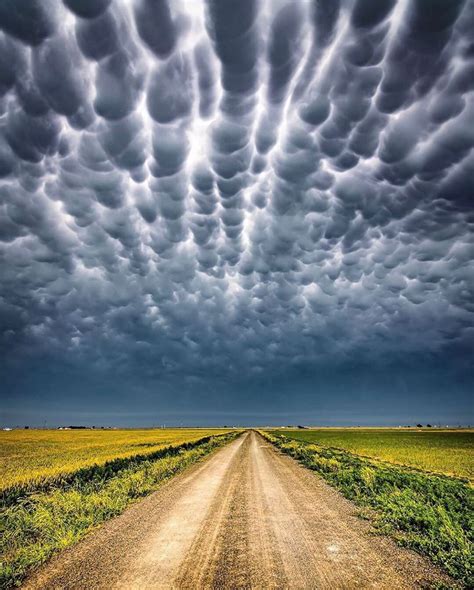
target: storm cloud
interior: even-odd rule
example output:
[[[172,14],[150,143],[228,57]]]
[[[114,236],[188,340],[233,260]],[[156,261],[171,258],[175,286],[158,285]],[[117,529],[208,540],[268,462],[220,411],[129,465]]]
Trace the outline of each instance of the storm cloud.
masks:
[[[212,404],[248,403],[262,394],[267,405],[279,397],[278,379],[305,380],[305,405],[322,399],[325,385],[333,396],[360,396],[365,386],[351,376],[355,366],[395,375],[442,366],[459,377],[458,395],[464,400],[474,381],[469,365],[474,343],[474,49],[474,1],[358,0],[129,0],[30,0],[24,2],[4,1],[0,7],[0,343],[3,357],[4,393],[9,405],[65,391],[78,374],[88,374],[88,387],[111,399],[122,383],[133,383],[141,400],[169,393],[176,403],[198,406],[208,390],[216,391]],[[332,386],[343,371],[347,371],[346,385]],[[30,371],[39,371],[39,379],[23,381]],[[318,392],[307,393],[312,380],[318,383]]]

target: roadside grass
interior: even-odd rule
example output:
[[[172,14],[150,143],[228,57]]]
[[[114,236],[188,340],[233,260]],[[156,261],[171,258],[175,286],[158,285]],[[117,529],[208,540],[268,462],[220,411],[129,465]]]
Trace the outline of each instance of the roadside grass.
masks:
[[[356,454],[375,458],[397,464],[419,468],[426,471],[474,480],[474,430],[421,429],[365,428],[320,428],[316,429],[293,430],[289,429],[273,431],[273,434],[283,434],[289,438],[334,448],[340,448]]]
[[[124,511],[127,506],[154,491],[164,482],[201,458],[234,439],[240,433],[231,433],[205,437],[198,440],[164,448],[149,454],[130,457],[83,469],[61,480],[49,481],[46,487],[39,485],[35,491],[30,484],[26,484],[22,494],[20,485],[15,487],[15,494],[6,494],[1,508],[0,527],[0,588],[4,589],[19,585],[31,569],[46,561],[55,552],[75,544],[93,528]]]
[[[381,532],[391,534],[399,544],[416,550],[430,557],[433,562],[441,566],[453,577],[469,588],[474,587],[473,561],[474,535],[474,491],[468,481],[441,475],[435,475],[373,459],[358,456],[347,451],[290,439],[281,434],[262,432],[263,436],[283,452],[296,459],[306,467],[315,471],[357,505],[363,507],[370,508],[370,518]]]

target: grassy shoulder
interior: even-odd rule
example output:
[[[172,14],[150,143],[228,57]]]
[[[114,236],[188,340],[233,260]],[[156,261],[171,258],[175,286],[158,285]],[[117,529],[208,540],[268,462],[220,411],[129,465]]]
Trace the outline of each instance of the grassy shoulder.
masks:
[[[55,552],[70,546],[80,540],[94,527],[124,511],[130,504],[154,491],[164,482],[204,456],[230,442],[238,433],[232,433],[205,437],[198,440],[168,447],[149,454],[120,459],[98,466],[82,469],[62,480],[32,489],[30,484],[25,486],[22,494],[20,486],[16,486],[14,494],[6,494],[1,508],[0,535],[0,588],[9,588],[20,584],[29,570],[47,560]]]
[[[340,490],[348,498],[360,506],[370,509],[367,513],[381,532],[391,534],[400,544],[414,549],[430,557],[433,562],[441,566],[452,576],[468,587],[474,587],[473,562],[474,526],[474,491],[467,481],[445,476],[431,474],[353,454],[347,451],[290,439],[282,434],[262,432],[265,437],[282,451],[297,459],[305,466],[317,472],[329,483]]]

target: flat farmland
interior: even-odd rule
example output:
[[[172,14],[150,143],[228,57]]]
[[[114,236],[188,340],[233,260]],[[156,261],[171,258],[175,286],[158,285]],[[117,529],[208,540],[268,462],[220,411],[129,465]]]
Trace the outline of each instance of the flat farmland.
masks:
[[[105,430],[97,429],[75,430],[29,430],[0,431],[0,490],[19,485],[32,483],[73,473],[77,470],[95,465],[102,465],[112,460],[153,453],[165,447],[195,441],[201,438],[226,432],[222,429],[154,429],[132,430]]]
[[[0,538],[0,588],[12,588],[24,582],[25,590],[42,590],[46,588],[102,589],[157,588],[325,588],[452,588],[473,587],[469,562],[472,554],[472,488],[465,480],[418,471],[337,449],[255,431],[199,430],[168,431],[169,437],[155,438],[167,431],[52,432],[48,435],[77,442],[85,436],[89,464],[64,477],[55,476],[12,486],[2,491]],[[90,449],[101,435],[126,437],[109,451],[115,458],[100,465],[91,463]],[[116,459],[118,450],[133,455]],[[177,444],[175,433],[189,440]],[[16,436],[29,436],[27,431]]]
[[[324,428],[303,430],[278,429],[270,432],[276,435],[283,435],[294,440],[345,450],[355,454],[370,457],[397,464],[418,468],[426,471],[470,479],[474,480],[474,430],[433,430],[429,429],[417,430],[381,428],[346,428]]]
[[[81,543],[42,568],[38,568],[25,583],[24,590],[67,588],[74,590],[117,590],[171,588],[183,590],[252,588],[275,590],[280,588],[333,590],[337,588],[367,588],[413,590],[424,588],[460,588],[449,584],[452,580],[420,556],[396,546],[391,540],[374,534],[370,524],[357,518],[353,506],[322,481],[291,458],[280,453],[258,433],[254,431],[245,433],[181,475],[173,478],[155,494],[137,503],[116,519],[93,531]]]

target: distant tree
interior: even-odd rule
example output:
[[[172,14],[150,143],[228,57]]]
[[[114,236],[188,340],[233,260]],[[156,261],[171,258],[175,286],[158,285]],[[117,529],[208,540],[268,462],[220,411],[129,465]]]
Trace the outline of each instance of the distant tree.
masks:
[[[422,428],[422,424],[417,424],[418,429],[419,428]]]
[[[25,424],[24,429],[29,429],[29,427],[30,426],[26,425]]]
[[[430,428],[433,426],[431,424],[427,424],[427,427]]]

